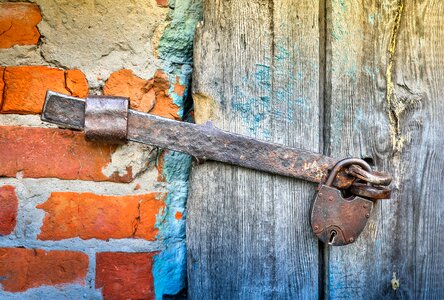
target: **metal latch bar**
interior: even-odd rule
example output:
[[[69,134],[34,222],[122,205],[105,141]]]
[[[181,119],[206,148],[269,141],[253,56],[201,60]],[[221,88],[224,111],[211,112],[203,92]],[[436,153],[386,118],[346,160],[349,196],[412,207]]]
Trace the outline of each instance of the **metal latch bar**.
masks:
[[[128,115],[127,140],[148,144],[164,148],[187,153],[200,159],[217,161],[248,168],[301,179],[317,183],[325,181],[329,171],[339,160],[320,154],[309,151],[263,141],[221,130],[208,123],[201,125],[173,120],[128,109]],[[42,120],[60,125],[67,128],[83,130],[85,121],[85,100],[48,91],[42,115]],[[352,184],[355,178],[341,171],[336,178],[333,185],[339,188],[347,188]]]

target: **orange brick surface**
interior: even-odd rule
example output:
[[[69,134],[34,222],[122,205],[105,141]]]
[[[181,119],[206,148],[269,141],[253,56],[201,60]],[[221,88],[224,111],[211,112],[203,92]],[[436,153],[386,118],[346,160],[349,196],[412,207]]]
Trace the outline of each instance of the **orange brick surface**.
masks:
[[[121,96],[130,98],[130,104],[131,108],[139,111],[146,112],[171,119],[180,120],[180,118],[178,114],[179,108],[170,96],[169,92],[171,85],[166,74],[160,70],[156,71],[153,77],[148,80],[144,80],[136,76],[129,70],[121,70],[111,74],[104,87],[103,91],[105,95],[117,96]],[[178,85],[173,87],[173,89],[183,96],[184,86]]]
[[[102,288],[102,292],[104,299],[154,299],[154,291],[153,276],[151,271],[153,262],[153,253],[117,253],[105,252],[96,254],[96,288]]]
[[[15,187],[9,185],[5,185],[0,187],[0,235],[8,235],[14,230],[16,223],[18,204],[18,200],[15,191]]]
[[[60,129],[38,128],[14,126],[0,126],[0,176],[11,177],[15,177],[19,171],[23,177],[34,178],[51,178],[88,180],[101,181],[105,181],[128,182],[132,180],[131,166],[127,166],[127,174],[120,176],[117,172],[109,177],[103,174],[102,169],[106,167],[110,162],[115,146],[86,142],[83,133]]]
[[[68,251],[46,251],[39,249],[9,248],[0,248],[0,275],[2,287],[6,291],[17,292],[44,285],[74,284],[75,283],[84,285],[88,266],[88,258],[86,254],[80,252]]]
[[[166,74],[159,70],[154,74],[154,86],[156,93],[156,101],[154,106],[150,113],[163,117],[177,120],[181,120],[178,114],[179,107],[175,104],[173,100],[169,95],[170,84],[168,78]]]
[[[8,48],[17,45],[37,45],[40,35],[40,34],[36,26],[42,18],[40,11],[37,5],[29,3],[0,3],[0,32],[2,33],[0,36],[0,48]]]
[[[46,202],[37,206],[37,208],[44,209],[46,213],[41,230],[38,238],[44,240],[58,240],[76,237],[84,239],[90,239],[95,238],[105,240],[112,238],[116,239],[123,238],[142,238],[148,240],[155,240],[158,231],[155,227],[156,219],[156,215],[160,213],[165,204],[162,200],[163,195],[159,193],[154,193],[141,195],[121,196],[105,196],[88,193],[62,192],[54,192]]]
[[[88,93],[88,85],[84,74],[78,70],[74,70],[66,71],[59,69],[41,66],[15,66],[4,68],[4,79],[3,98],[2,113],[36,114],[41,113],[45,97],[47,90],[51,90],[69,95],[82,97],[86,97]]]
[[[154,105],[155,101],[155,92],[153,88],[153,80],[145,80],[140,78],[133,74],[131,70],[124,69],[111,74],[104,87],[103,91],[104,95],[120,96],[130,98],[130,104],[131,108],[139,111],[146,112],[150,111]]]

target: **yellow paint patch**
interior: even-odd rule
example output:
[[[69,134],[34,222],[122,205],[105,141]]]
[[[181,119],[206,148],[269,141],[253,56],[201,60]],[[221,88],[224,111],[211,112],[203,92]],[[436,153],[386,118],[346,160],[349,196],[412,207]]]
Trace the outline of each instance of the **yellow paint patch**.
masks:
[[[217,118],[219,107],[218,103],[211,97],[201,93],[193,93],[194,109],[194,116],[196,124],[201,124],[211,120],[212,121],[216,120]]]

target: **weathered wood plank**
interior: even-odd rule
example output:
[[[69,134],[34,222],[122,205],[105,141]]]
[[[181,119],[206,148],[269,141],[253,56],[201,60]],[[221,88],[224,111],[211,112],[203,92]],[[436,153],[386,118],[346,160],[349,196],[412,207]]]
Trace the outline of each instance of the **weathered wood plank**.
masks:
[[[194,96],[197,123],[212,120],[215,126],[227,130],[318,152],[320,146],[319,69],[319,5],[318,1],[261,0],[215,1],[205,0],[204,5],[204,24],[198,29],[195,47]],[[191,299],[288,299],[295,298],[314,299],[318,297],[318,242],[309,230],[308,219],[309,208],[315,189],[313,184],[220,164],[208,162],[193,169],[188,204],[187,227],[189,295]]]
[[[444,27],[444,3],[440,1],[333,1],[328,7],[327,37],[328,45],[327,101],[329,105],[326,151],[333,155],[349,155],[373,158],[378,168],[390,171],[395,177],[393,200],[378,203],[366,229],[357,242],[349,246],[331,249],[329,256],[328,283],[327,296],[333,299],[349,298],[358,299],[402,298],[415,299],[440,299],[444,294],[444,257],[442,253],[444,241],[441,237],[443,230],[444,205],[442,201],[444,168],[444,127],[442,121],[444,110]],[[391,282],[395,272],[400,288],[394,289]]]

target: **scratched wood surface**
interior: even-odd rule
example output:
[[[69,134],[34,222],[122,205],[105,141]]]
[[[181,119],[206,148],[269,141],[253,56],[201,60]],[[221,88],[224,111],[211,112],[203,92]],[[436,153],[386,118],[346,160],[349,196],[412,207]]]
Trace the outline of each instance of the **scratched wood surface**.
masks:
[[[320,151],[320,84],[319,5],[318,1],[250,0],[224,1],[204,0],[204,23],[198,28],[195,46],[193,89],[197,122],[201,123],[210,120],[219,128],[268,140],[315,151]],[[295,180],[211,162],[193,167],[187,214],[188,271],[189,299],[318,299],[319,282],[318,261],[318,243],[309,229],[308,217],[310,204],[315,190],[315,185]]]
[[[325,148],[326,152],[340,156],[371,157],[378,168],[390,171],[395,176],[393,200],[385,202],[381,201],[376,206],[367,228],[355,244],[340,248],[333,248],[329,253],[325,294],[332,299],[385,299],[389,298],[416,299],[442,299],[444,295],[444,238],[444,204],[443,200],[444,154],[444,1],[374,1],[327,1],[327,50],[326,118],[327,124]],[[394,276],[400,281],[398,289],[391,282]]]

